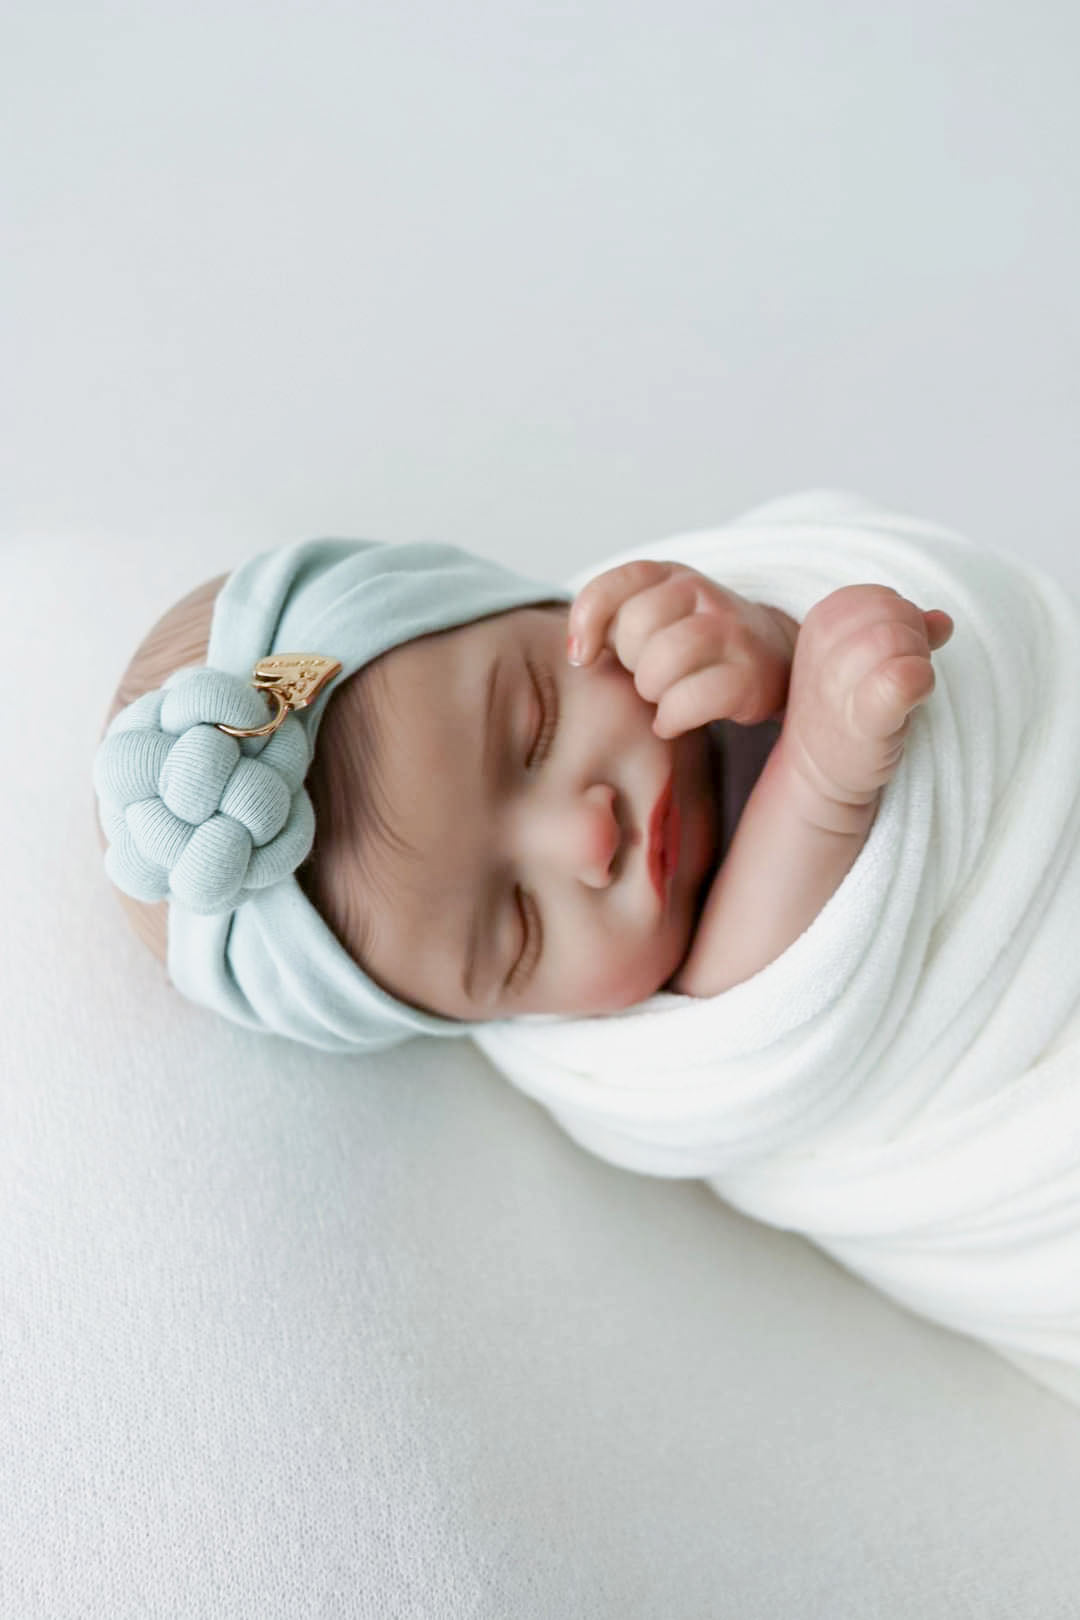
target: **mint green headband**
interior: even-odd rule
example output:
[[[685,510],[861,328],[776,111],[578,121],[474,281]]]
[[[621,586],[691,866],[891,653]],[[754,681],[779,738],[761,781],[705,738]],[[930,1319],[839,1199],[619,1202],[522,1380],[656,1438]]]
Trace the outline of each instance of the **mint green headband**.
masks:
[[[325,706],[346,679],[384,651],[415,638],[516,608],[571,597],[564,588],[527,578],[451,545],[429,542],[399,544],[325,539],[301,542],[254,557],[231,574],[216,598],[205,666],[180,670],[115,715],[95,755],[93,776],[106,838],[105,872],[119,889],[141,901],[169,900],[168,971],[180,993],[245,1026],[333,1052],[373,1052],[417,1034],[467,1035],[472,1025],[419,1011],[385,992],[357,965],[304,894],[293,874],[314,845],[315,814],[304,784]],[[300,685],[275,696],[272,686],[280,670],[266,671],[267,693],[254,687],[255,665],[275,654],[304,654],[322,661],[300,669]],[[234,737],[220,727],[265,734]]]

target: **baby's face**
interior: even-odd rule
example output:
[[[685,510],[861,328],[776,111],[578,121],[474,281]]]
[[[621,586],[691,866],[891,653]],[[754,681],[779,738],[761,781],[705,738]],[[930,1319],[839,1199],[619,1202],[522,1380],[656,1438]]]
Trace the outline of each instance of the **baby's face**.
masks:
[[[402,1000],[448,1017],[474,1021],[532,1013],[586,1014],[613,1011],[646,998],[671,979],[688,950],[713,866],[719,828],[705,731],[666,741],[651,731],[655,708],[638,694],[631,676],[608,649],[588,668],[571,667],[566,658],[567,603],[511,611],[396,647],[380,659],[378,780],[395,836],[412,850],[378,848],[360,904],[374,926],[364,964],[376,980]],[[682,828],[680,855],[664,901],[650,876],[647,855],[649,819],[671,775]]]

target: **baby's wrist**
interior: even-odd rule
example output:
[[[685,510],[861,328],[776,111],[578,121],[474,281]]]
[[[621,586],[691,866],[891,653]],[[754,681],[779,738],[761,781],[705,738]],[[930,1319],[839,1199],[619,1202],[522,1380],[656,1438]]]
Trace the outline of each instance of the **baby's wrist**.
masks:
[[[821,831],[852,836],[863,837],[874,818],[881,791],[880,786],[861,790],[849,784],[839,784],[821,770],[793,728],[785,727],[773,750],[779,755],[778,768],[784,772],[793,801],[805,822]]]

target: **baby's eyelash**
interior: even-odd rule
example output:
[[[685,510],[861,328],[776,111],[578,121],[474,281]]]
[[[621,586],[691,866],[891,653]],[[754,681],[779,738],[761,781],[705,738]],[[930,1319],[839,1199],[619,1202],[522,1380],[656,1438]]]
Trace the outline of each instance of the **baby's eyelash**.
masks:
[[[550,750],[558,724],[558,696],[556,684],[547,668],[533,666],[530,662],[529,669],[540,693],[542,713],[541,731],[534,751],[528,762],[530,766],[542,763]]]
[[[541,710],[541,726],[537,742],[527,762],[529,768],[544,761],[550,751],[558,725],[558,689],[550,671],[526,659],[528,669],[540,696]],[[506,982],[509,988],[514,988],[531,973],[541,953],[542,929],[534,899],[520,890],[525,937],[523,949]]]
[[[535,903],[522,890],[521,895],[523,919],[525,926],[525,945],[507,980],[507,986],[512,989],[528,976],[539,957],[542,935]],[[530,916],[532,920],[532,927],[530,930],[529,922]]]

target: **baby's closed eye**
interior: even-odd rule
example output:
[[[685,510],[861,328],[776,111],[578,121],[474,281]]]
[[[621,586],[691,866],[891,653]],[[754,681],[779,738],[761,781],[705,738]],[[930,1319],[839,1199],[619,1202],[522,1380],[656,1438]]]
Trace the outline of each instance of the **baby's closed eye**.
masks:
[[[557,686],[550,670],[527,659],[527,665],[538,695],[540,719],[539,728],[527,761],[529,769],[545,760],[552,746],[558,725],[559,711]]]

